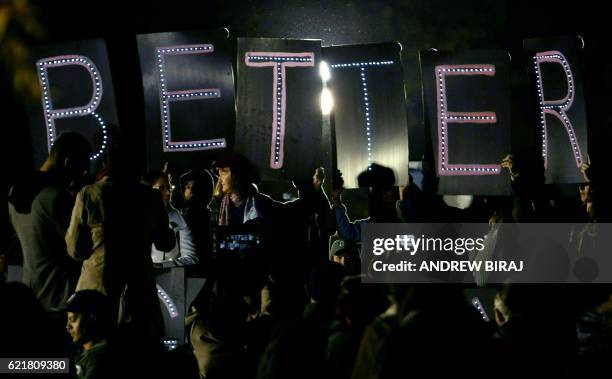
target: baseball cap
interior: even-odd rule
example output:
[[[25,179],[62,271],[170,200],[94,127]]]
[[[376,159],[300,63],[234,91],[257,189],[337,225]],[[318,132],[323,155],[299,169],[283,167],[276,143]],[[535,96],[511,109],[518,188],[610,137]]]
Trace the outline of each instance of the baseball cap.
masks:
[[[103,315],[109,313],[110,305],[107,297],[102,293],[96,290],[89,289],[75,292],[68,300],[62,310],[68,312],[95,315]]]
[[[330,250],[330,257],[342,255],[347,248],[348,250],[348,246],[347,242],[342,239],[338,239],[332,243]]]

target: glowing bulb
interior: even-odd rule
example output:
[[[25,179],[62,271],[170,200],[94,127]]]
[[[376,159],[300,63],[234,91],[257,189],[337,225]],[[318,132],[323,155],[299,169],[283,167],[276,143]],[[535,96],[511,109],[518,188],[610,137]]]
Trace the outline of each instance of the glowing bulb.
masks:
[[[323,88],[321,96],[321,105],[322,113],[325,115],[329,115],[331,112],[333,108],[333,102],[334,104],[333,98],[331,93],[328,88]]]
[[[319,69],[320,73],[320,75],[324,83],[325,83],[329,80],[331,76],[330,69],[329,65],[324,61],[321,61]]]

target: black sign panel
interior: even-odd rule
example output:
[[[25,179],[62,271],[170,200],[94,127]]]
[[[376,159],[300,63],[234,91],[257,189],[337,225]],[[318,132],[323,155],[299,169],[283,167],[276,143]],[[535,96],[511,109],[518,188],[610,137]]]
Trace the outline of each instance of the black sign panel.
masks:
[[[316,167],[331,168],[331,143],[328,131],[323,130],[321,100],[323,85],[319,70],[321,59],[321,42],[317,40],[299,40],[238,38],[238,82],[236,140],[235,149],[249,158],[257,167],[263,180],[304,179],[311,177]]]
[[[524,41],[524,49],[528,58],[533,103],[538,120],[533,124],[540,130],[542,154],[545,167],[546,183],[576,183],[584,181],[579,167],[587,161],[587,125],[584,96],[576,45],[580,40],[576,37],[559,37],[555,38],[529,39]]]
[[[430,132],[435,169],[439,180],[438,192],[445,194],[464,194],[501,195],[508,194],[510,190],[507,174],[502,170],[500,163],[504,156],[510,153],[510,103],[508,73],[508,55],[502,51],[471,51],[452,53],[444,53],[429,51],[420,53],[426,124]]]
[[[402,185],[406,184],[408,179],[408,136],[402,66],[400,58],[401,46],[395,42],[382,44],[338,46],[323,49],[325,61],[329,66],[331,75],[329,85],[334,100],[333,117],[335,129],[337,158],[337,166],[342,171],[346,186],[351,189],[357,186],[356,177],[372,163],[376,163],[393,168],[396,174],[397,184]]]
[[[105,43],[102,39],[94,39],[43,46],[34,51],[32,68],[37,71],[41,95],[41,105],[32,111],[31,124],[31,131],[34,153],[34,162],[36,167],[40,166],[45,160],[52,145],[59,134],[64,131],[72,131],[83,135],[92,145],[94,152],[91,158],[95,164],[107,148],[109,141],[108,124],[117,124],[116,106],[112,81]]]
[[[212,32],[203,32],[199,31],[162,33],[138,35],[138,45],[144,93],[147,130],[147,160],[149,168],[161,168],[166,160],[183,167],[205,162],[215,153],[229,146],[233,137],[233,129],[235,121],[235,102],[231,47],[226,29]]]

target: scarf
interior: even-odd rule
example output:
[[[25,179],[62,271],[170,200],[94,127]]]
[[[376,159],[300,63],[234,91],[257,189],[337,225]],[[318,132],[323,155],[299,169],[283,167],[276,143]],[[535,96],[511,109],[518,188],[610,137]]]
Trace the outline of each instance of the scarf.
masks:
[[[249,221],[260,217],[260,214],[257,209],[255,198],[254,196],[248,196],[245,201],[246,201],[245,207],[244,209],[243,224]],[[218,225],[222,226],[225,225],[229,225],[229,219],[230,205],[231,199],[229,194],[226,194],[222,199],[220,207],[219,216],[219,221]]]

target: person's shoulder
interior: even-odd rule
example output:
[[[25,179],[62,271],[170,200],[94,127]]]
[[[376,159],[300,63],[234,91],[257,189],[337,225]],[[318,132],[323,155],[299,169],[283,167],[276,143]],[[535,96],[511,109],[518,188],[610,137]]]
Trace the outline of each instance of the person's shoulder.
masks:
[[[397,318],[393,315],[380,315],[375,318],[364,330],[360,346],[365,349],[370,354],[384,347],[388,338],[393,335],[393,333],[398,327]]]
[[[167,209],[168,209],[168,214],[169,220],[176,223],[180,226],[186,225],[186,222],[184,213],[171,205],[169,205]]]
[[[93,183],[86,185],[79,191],[79,195],[85,197],[95,197],[100,196],[103,190],[111,186],[111,183],[105,180],[100,180]]]
[[[266,194],[261,192],[254,192],[252,196],[255,197],[256,200],[263,201],[276,202],[276,201]]]
[[[371,217],[367,217],[367,218],[355,220],[355,224],[358,225],[367,224],[365,223],[370,223],[372,222]]]
[[[169,217],[171,217],[182,218],[183,216],[182,212],[171,204],[169,204],[167,208]]]
[[[91,356],[92,355],[100,355],[105,353],[107,348],[107,344],[106,340],[103,340],[93,346],[92,348],[88,350],[88,354]]]
[[[70,193],[65,189],[57,186],[51,185],[47,186],[45,186],[40,190],[38,198],[42,200],[42,199],[51,198],[55,198],[59,197],[62,198],[70,195]],[[33,197],[36,199],[37,196]]]
[[[34,194],[38,193],[53,194],[68,192],[59,182],[53,174],[46,172],[36,171],[31,174],[21,179],[15,187],[15,190],[20,189],[33,192]]]
[[[87,362],[91,362],[92,360],[96,360],[105,354],[107,350],[107,344],[106,340],[102,340],[94,345],[90,349],[82,351],[78,359],[83,363]]]
[[[214,196],[212,196],[208,204],[209,207],[214,207],[219,208],[222,202],[222,197]]]
[[[101,375],[107,372],[108,368],[107,361],[107,351],[106,340],[95,345],[88,350],[83,352],[77,359],[76,365],[80,367],[82,377],[105,377]]]
[[[53,204],[57,203],[62,204],[68,204],[74,202],[74,195],[76,194],[70,192],[65,188],[55,185],[48,185],[43,187],[40,191],[37,196],[34,196],[33,201],[34,204],[38,203],[42,205],[43,204]]]

